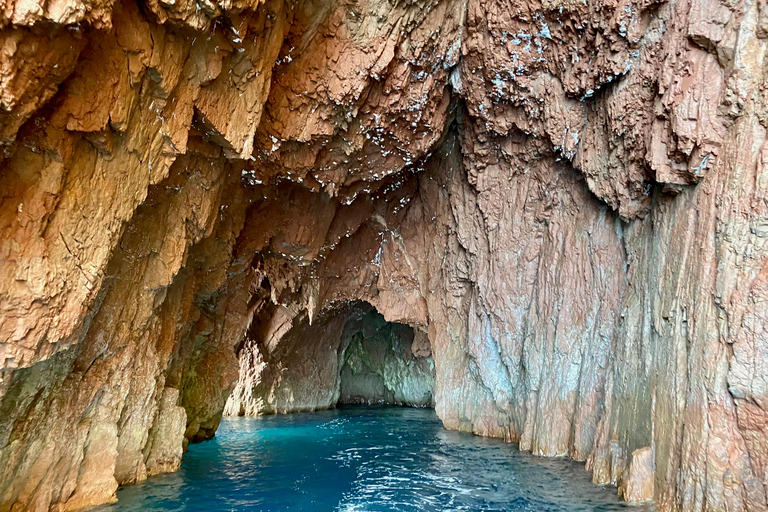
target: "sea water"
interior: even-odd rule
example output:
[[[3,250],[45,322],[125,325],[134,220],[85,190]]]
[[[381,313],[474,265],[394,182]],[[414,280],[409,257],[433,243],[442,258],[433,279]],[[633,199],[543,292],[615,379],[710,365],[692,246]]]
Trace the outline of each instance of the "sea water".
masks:
[[[188,447],[180,472],[161,476],[118,490],[118,503],[96,508],[100,512],[157,511],[402,511],[518,511],[541,512],[624,511],[641,512],[653,510],[649,505],[631,506],[618,500],[615,488],[593,485],[582,463],[530,456],[513,444],[444,429],[433,410],[389,407],[347,407],[329,411],[253,418],[224,419],[214,439]]]

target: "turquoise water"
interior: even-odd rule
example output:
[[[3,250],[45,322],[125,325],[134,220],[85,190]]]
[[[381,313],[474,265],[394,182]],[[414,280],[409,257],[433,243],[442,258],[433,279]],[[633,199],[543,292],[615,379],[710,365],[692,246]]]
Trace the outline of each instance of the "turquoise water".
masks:
[[[151,478],[146,482],[119,490],[117,504],[96,508],[99,512],[158,511],[442,511],[502,511],[565,512],[630,510],[639,512],[651,509],[619,503],[615,489],[594,486],[581,463],[535,457],[518,451],[515,445],[443,429],[433,410],[383,407],[355,407],[327,411],[250,419],[242,418],[223,420],[215,439],[191,446],[178,473]]]

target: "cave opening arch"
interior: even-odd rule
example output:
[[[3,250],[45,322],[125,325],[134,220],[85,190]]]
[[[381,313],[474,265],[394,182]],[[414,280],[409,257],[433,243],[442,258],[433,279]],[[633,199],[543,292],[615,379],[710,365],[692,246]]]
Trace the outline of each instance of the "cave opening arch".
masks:
[[[347,404],[394,405],[435,408],[435,368],[430,342],[425,332],[406,324],[387,321],[375,307],[365,301],[350,301],[325,309],[312,319],[306,311],[270,303],[257,313],[239,349],[240,377],[225,406],[224,416],[248,416],[321,410]]]

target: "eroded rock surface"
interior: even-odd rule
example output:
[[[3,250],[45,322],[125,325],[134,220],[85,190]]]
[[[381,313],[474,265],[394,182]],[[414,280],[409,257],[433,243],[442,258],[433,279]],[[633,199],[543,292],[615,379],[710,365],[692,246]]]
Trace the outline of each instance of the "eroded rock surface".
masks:
[[[259,396],[269,396],[275,412],[338,401],[339,387],[327,392],[310,385],[340,372],[339,347],[312,341],[320,334],[342,340],[345,308],[365,300],[386,318],[427,334],[434,360],[435,408],[447,427],[518,441],[524,450],[585,460],[596,482],[616,484],[625,499],[653,499],[662,511],[768,510],[768,118],[768,7],[764,0],[531,1],[514,4],[497,0],[159,2],[120,0],[10,0],[0,13],[0,510],[72,510],[114,499],[116,486],[178,468],[183,444],[212,437],[239,374],[267,386],[289,350],[326,360],[330,366],[290,365],[284,384],[249,396],[242,387],[236,412],[256,413]]]
[[[342,307],[325,309],[311,324],[306,312],[294,308],[268,307],[256,316],[240,353],[240,378],[223,411],[227,415],[255,415],[311,411],[331,408],[339,404],[383,404],[425,407],[434,405],[434,365],[428,340],[424,334],[416,334],[410,326],[387,322],[375,309],[364,303],[349,303]]]
[[[363,329],[351,338],[342,358],[344,362],[340,374],[340,391],[339,402],[343,404],[382,404],[427,407],[434,407],[434,364],[428,339],[425,334],[402,324],[388,323],[376,311],[369,311],[363,321]]]

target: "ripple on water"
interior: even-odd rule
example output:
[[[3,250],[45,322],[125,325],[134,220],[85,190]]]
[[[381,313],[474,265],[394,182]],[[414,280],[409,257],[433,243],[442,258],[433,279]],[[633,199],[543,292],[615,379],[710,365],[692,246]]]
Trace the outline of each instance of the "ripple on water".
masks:
[[[329,411],[260,418],[239,418],[224,420],[215,439],[191,446],[178,473],[156,477],[137,485],[125,487],[118,492],[119,503],[96,508],[100,512],[169,511],[367,511],[442,511],[599,512],[619,511],[646,512],[653,510],[649,505],[628,505],[618,500],[615,489],[595,486],[581,463],[533,457],[502,441],[444,430],[433,410],[380,407],[354,407]]]

